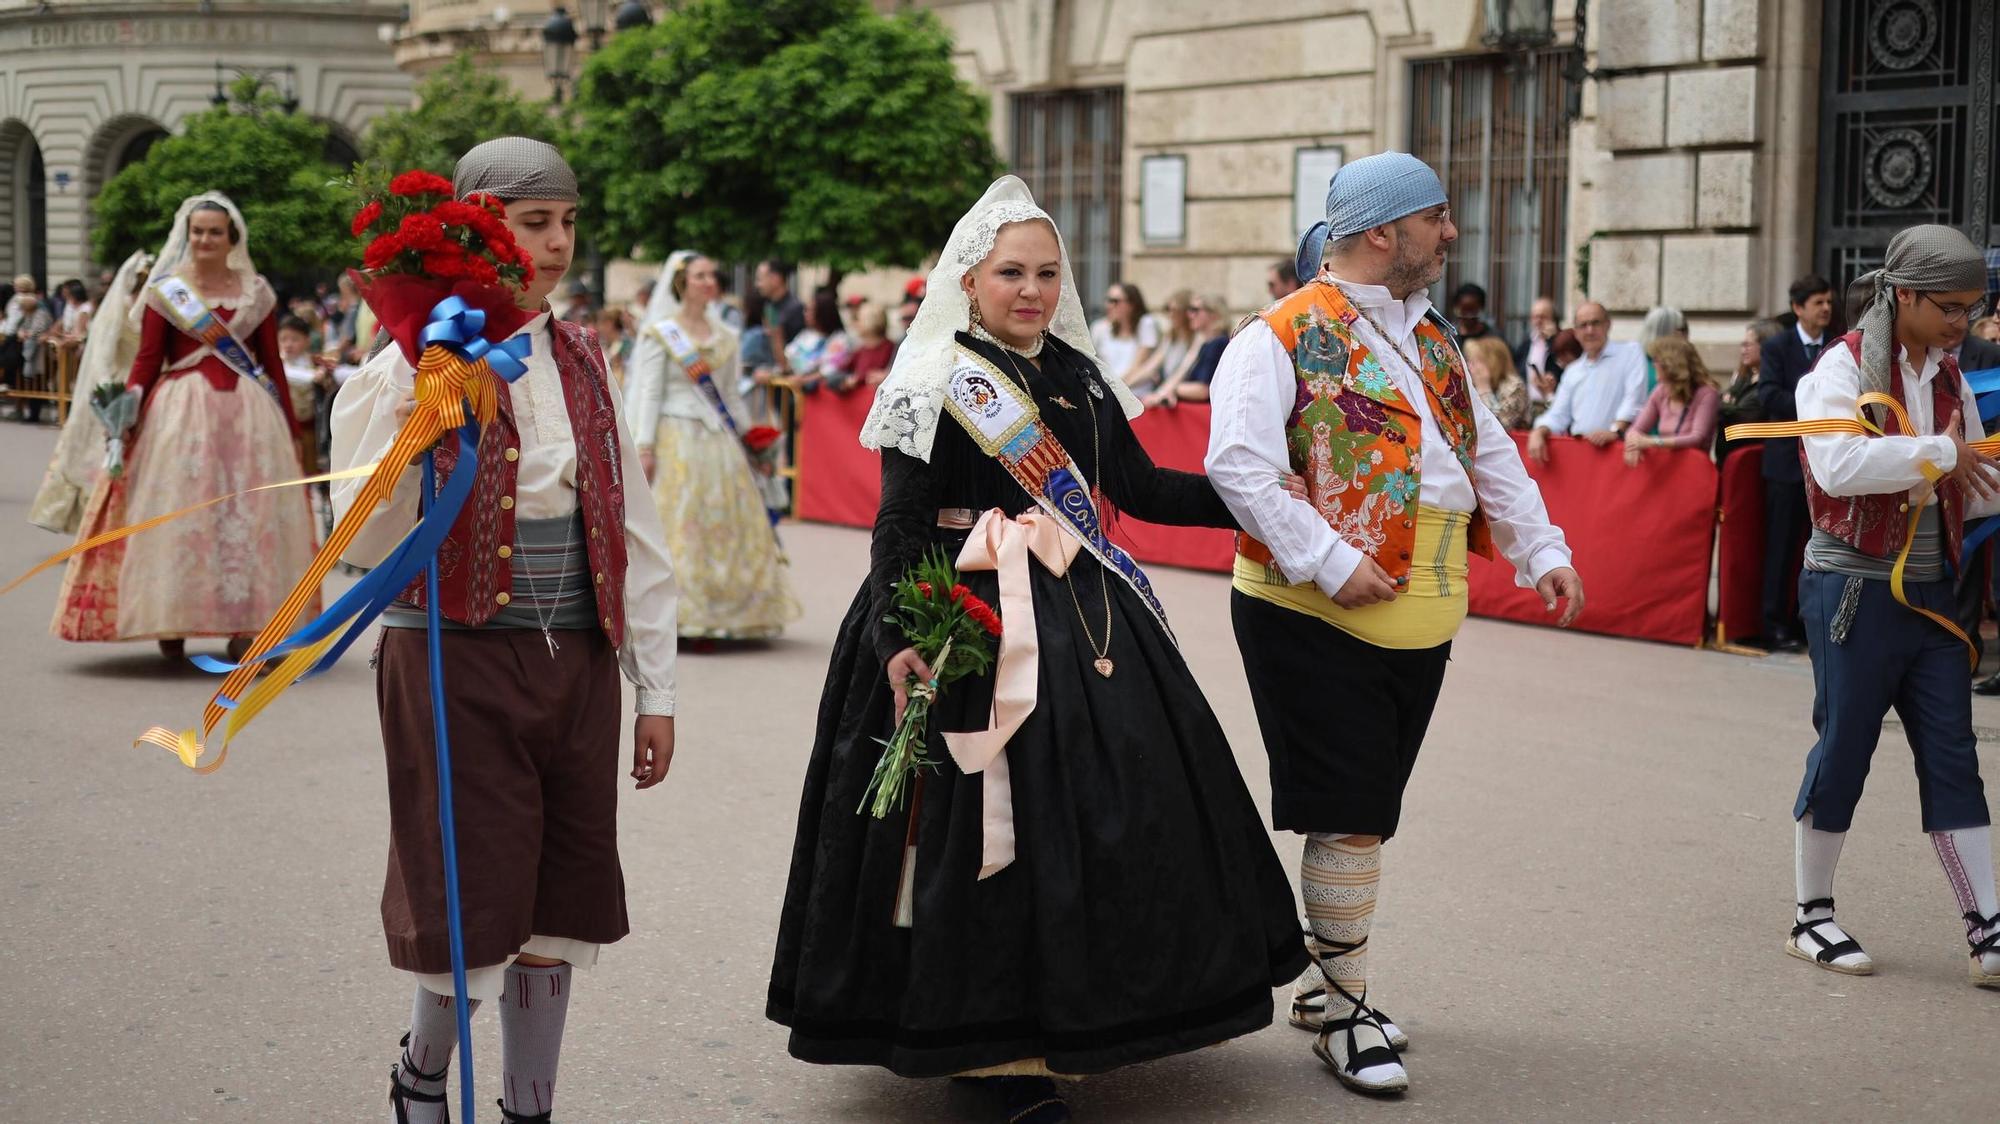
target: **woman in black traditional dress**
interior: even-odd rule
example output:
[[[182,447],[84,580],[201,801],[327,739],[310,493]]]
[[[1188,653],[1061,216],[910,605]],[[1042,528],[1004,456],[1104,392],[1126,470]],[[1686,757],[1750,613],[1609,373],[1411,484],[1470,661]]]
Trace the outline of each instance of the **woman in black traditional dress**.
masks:
[[[1035,1124],[1069,1119],[1050,1075],[1087,1075],[1216,1043],[1263,1028],[1272,1020],[1271,988],[1297,978],[1306,962],[1292,894],[1220,727],[1179,653],[1142,572],[1094,529],[1104,503],[1162,525],[1234,526],[1205,477],[1155,468],[1128,425],[1140,408],[1122,383],[1100,377],[1059,234],[1016,177],[1000,179],[957,227],[929,281],[929,295],[877,398],[861,440],[883,454],[883,493],[872,542],[870,573],[841,627],[822,700],[769,992],[768,1017],[792,1028],[790,1053],[813,1063],[881,1065],[903,1076],[990,1076],[1011,1120]],[[910,678],[930,675],[887,616],[893,583],[934,544],[956,555],[982,515],[1010,534],[1024,514],[1045,517],[1080,544],[1064,576],[1028,561],[1039,666],[1032,707],[993,766],[970,776],[949,761],[924,779],[913,833],[905,816],[856,813]],[[993,675],[957,681],[933,709],[937,730],[984,730],[993,711]],[[994,825],[996,775],[1002,797],[1011,792],[1012,861],[993,871]],[[1019,424],[1001,433],[979,427],[1037,412],[1047,444],[1023,457]],[[1002,604],[995,573],[963,571],[961,580],[989,603]],[[899,903],[906,839],[915,843],[912,894]],[[1024,625],[1025,615],[1007,621],[1000,662]]]

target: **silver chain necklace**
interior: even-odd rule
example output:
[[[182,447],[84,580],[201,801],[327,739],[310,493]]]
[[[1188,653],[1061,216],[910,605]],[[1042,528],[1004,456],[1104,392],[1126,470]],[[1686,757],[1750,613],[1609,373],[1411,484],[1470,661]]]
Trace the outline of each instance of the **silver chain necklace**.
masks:
[[[523,560],[521,575],[527,583],[541,632],[553,661],[559,646],[552,636],[552,623],[565,587],[566,573],[559,573],[554,599],[545,613],[526,555],[526,550],[517,533],[516,546]],[[566,524],[565,542],[561,557],[566,562],[574,542],[574,533],[576,518],[572,517]]]

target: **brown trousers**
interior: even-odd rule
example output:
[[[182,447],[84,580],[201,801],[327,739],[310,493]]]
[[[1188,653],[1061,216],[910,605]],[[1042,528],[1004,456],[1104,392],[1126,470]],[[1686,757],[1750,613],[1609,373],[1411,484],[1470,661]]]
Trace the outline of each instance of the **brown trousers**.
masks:
[[[622,707],[619,669],[614,652],[601,630],[558,631],[553,661],[542,636],[534,630],[484,629],[441,633],[448,729],[453,762],[454,802],[466,966],[494,966],[519,950],[532,934],[611,944],[629,932],[616,829]],[[426,637],[422,629],[384,628],[377,677],[378,700],[387,766],[391,837],[381,911],[391,964],[412,973],[442,973],[450,970]]]

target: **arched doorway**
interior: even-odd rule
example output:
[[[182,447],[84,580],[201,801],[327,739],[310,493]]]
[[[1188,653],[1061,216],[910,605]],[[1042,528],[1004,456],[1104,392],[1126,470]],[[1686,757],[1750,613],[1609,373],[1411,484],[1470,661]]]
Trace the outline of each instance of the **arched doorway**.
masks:
[[[143,160],[154,145],[171,135],[163,128],[153,127],[133,135],[112,154],[108,169],[109,175],[114,176],[125,168]]]
[[[24,123],[17,121],[0,122],[0,205],[0,269],[7,277],[26,272],[45,285],[47,280],[47,194],[46,171],[38,141]]]
[[[357,147],[345,129],[337,123],[321,119],[321,123],[328,129],[323,153],[326,162],[344,173],[348,172],[361,158]]]

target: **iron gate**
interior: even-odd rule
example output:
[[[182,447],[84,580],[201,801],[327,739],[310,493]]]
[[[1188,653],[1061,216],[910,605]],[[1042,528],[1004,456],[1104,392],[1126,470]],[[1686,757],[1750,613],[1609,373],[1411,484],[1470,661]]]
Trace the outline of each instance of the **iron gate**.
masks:
[[[2000,5],[1991,0],[1826,0],[1823,29],[1816,261],[1841,290],[1856,276],[1880,265],[1888,240],[1899,229],[1924,222],[1959,227],[1981,248],[2000,243],[2000,177],[1994,168],[2000,123],[1996,69],[2000,69],[2000,44],[1995,41]]]

